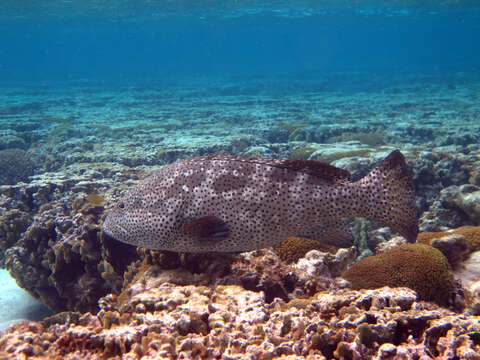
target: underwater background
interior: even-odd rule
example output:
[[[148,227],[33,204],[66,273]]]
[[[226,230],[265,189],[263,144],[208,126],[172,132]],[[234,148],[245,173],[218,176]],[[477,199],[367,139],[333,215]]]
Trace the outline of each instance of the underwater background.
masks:
[[[480,143],[480,3],[469,0],[278,0],[223,0],[23,1],[5,0],[0,3],[0,331],[19,319],[46,321],[27,323],[33,335],[44,331],[63,335],[42,348],[18,347],[26,328],[16,325],[0,333],[0,358],[15,358],[20,353],[49,357],[80,354],[87,350],[108,358],[127,354],[195,358],[242,358],[242,353],[270,359],[281,354],[333,358],[388,358],[393,352],[378,346],[389,343],[407,358],[456,352],[458,358],[480,351]],[[326,340],[320,329],[298,330],[285,319],[308,305],[289,305],[288,300],[308,298],[326,291],[365,313],[361,296],[338,279],[351,263],[400,245],[401,241],[390,229],[377,222],[354,219],[349,224],[356,241],[351,248],[338,250],[335,261],[319,252],[334,251],[310,242],[221,259],[211,254],[201,258],[151,252],[116,242],[100,230],[106,214],[124,193],[151,172],[180,159],[213,154],[320,161],[348,170],[356,181],[396,148],[405,156],[414,182],[422,243],[446,234],[455,238],[436,246],[446,257],[436,279],[427,283],[448,285],[426,291],[422,280],[401,284],[414,289],[421,297],[393,289],[368,294],[379,311],[383,311],[381,293],[398,306],[394,317],[414,308],[412,319],[425,319],[417,331],[415,321],[397,329],[402,341],[376,334],[370,341],[358,324],[372,324],[371,319],[349,324]],[[237,297],[253,308],[249,326],[228,344],[204,337],[221,326],[205,324],[185,309],[203,308],[202,295],[216,300],[215,306],[235,315],[221,315],[227,329],[245,308],[228,302]],[[190,317],[187,326],[158,319],[168,334],[182,338],[175,346],[153,350],[140,341],[144,333],[126,320],[153,310]],[[309,324],[346,317],[333,299],[315,299],[302,321]],[[107,330],[126,323],[135,334],[119,333],[89,342],[68,330],[70,326],[96,326],[101,323]],[[262,350],[235,343],[281,329],[280,340],[265,340]],[[467,333],[432,335],[426,329],[439,325],[431,320],[446,321],[452,329],[468,329]],[[142,300],[137,300],[139,282],[145,287]],[[280,344],[293,336],[298,346]],[[175,309],[165,299],[169,296],[177,300]],[[271,315],[271,324],[256,311]],[[283,325],[274,324],[276,310]],[[180,343],[185,339],[208,345]],[[401,286],[387,281],[377,285]],[[447,345],[436,346],[440,336]],[[432,301],[438,305],[425,305],[420,301]],[[351,338],[361,339],[354,348]],[[422,349],[411,344],[427,344]]]
[[[1,15],[2,35],[0,76],[3,81],[25,82],[83,80],[131,81],[140,79],[177,81],[186,77],[244,77],[295,75],[300,79],[326,73],[363,71],[381,75],[387,83],[392,74],[425,72],[440,75],[454,71],[473,72],[478,65],[478,4],[473,1],[328,1],[159,1],[85,2],[63,1],[41,4],[26,1],[21,4],[11,1],[2,2]]]

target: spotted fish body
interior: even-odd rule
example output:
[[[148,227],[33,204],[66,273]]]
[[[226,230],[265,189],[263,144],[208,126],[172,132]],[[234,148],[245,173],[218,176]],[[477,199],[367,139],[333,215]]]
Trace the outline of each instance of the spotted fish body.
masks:
[[[153,173],[130,190],[108,214],[103,225],[103,232],[123,242],[152,249],[185,252],[232,252],[245,251],[277,245],[288,237],[306,233],[314,229],[343,218],[363,217],[379,221],[397,231],[411,242],[415,241],[418,229],[413,185],[402,154],[398,151],[394,151],[363,178],[355,182],[349,181],[350,175],[347,171],[322,163],[310,161],[279,160],[225,156],[209,156],[192,158],[171,164]]]

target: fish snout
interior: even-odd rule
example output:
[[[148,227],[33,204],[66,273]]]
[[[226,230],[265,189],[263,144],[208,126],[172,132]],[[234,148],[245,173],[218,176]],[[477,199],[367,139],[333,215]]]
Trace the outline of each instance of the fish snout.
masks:
[[[105,219],[102,225],[102,231],[109,236],[117,240],[121,241],[125,241],[128,237],[128,230],[122,226],[118,220],[118,216],[110,212]]]

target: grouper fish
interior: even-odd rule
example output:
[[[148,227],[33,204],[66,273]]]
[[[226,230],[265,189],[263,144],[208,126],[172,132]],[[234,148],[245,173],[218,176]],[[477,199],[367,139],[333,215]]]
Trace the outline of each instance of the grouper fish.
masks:
[[[403,156],[399,151],[395,150],[358,181],[351,181],[349,172],[321,162],[300,160],[280,160],[217,155],[190,158],[173,163],[151,174],[127,192],[109,212],[103,224],[103,231],[108,235],[122,242],[151,249],[184,252],[241,252],[277,245],[290,236],[295,236],[343,218],[362,217],[378,221],[394,230],[411,242],[415,242],[418,231],[418,220],[412,180]]]

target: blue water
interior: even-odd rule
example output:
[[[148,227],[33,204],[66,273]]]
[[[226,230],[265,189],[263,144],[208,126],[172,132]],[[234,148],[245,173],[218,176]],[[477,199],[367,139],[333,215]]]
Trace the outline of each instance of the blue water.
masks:
[[[207,76],[254,76],[316,72],[368,71],[373,72],[407,72],[424,71],[441,73],[451,71],[478,72],[480,67],[480,6],[470,1],[430,1],[357,1],[353,7],[349,1],[279,1],[103,1],[99,6],[93,1],[46,2],[42,5],[27,1],[19,5],[18,1],[8,0],[0,4],[0,80],[9,82],[70,80],[74,79],[125,80],[140,78],[156,79]]]

